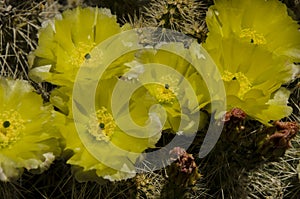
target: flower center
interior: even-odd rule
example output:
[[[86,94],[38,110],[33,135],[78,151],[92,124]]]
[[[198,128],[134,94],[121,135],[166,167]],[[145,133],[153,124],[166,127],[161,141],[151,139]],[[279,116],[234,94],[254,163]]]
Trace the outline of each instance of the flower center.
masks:
[[[153,94],[158,102],[162,104],[170,104],[172,105],[176,100],[177,93],[179,89],[178,87],[179,81],[179,79],[171,75],[168,75],[161,77],[160,80],[161,85],[157,84],[153,85],[155,89],[154,90]]]
[[[116,126],[115,122],[112,116],[107,110],[105,107],[101,107],[96,113],[96,116],[95,116],[90,120],[89,127],[88,129],[90,134],[94,136],[97,139],[95,140],[105,141],[109,141],[115,130]]]
[[[159,85],[154,85],[155,87],[155,93],[154,95],[156,99],[157,99],[159,103],[166,104],[173,104],[176,99],[176,96],[169,87],[168,84],[165,84],[165,86]]]
[[[224,73],[222,77],[223,80],[228,82],[233,81],[237,81],[239,83],[240,87],[238,94],[238,97],[243,98],[245,93],[247,93],[252,87],[252,85],[248,78],[241,72],[233,73],[232,73],[228,71],[224,71]]]
[[[95,46],[94,42],[93,44],[79,43],[79,45],[75,48],[72,51],[70,55],[69,62],[71,64],[78,67],[82,64],[84,60],[92,58],[91,57],[89,53],[94,47]]]
[[[25,129],[24,120],[22,120],[21,115],[17,112],[13,110],[9,110],[11,111],[5,111],[1,113],[0,114],[0,149],[3,148],[5,148],[16,142],[20,137],[21,132]]]
[[[266,44],[266,40],[264,36],[262,34],[258,33],[254,30],[252,30],[248,28],[241,30],[240,38],[244,38],[249,39],[250,43],[257,44],[259,45]]]

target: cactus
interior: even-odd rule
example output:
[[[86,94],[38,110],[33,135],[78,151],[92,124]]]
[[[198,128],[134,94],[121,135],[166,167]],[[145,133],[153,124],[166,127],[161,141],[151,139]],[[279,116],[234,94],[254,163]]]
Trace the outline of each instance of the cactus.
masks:
[[[150,27],[157,27],[175,30],[198,39],[200,42],[205,40],[207,32],[206,24],[204,19],[207,8],[206,4],[202,3],[201,1],[189,0],[163,0],[161,1],[151,0],[149,5],[142,14],[143,18],[143,26]]]
[[[299,130],[299,126],[294,122],[281,122],[277,121],[271,126],[265,126],[258,122],[252,120],[240,109],[235,108],[225,114],[224,120],[225,122],[223,131],[213,151],[208,156],[201,160],[200,164],[204,178],[211,190],[208,192],[216,197],[221,197],[222,193],[226,197],[239,198],[243,198],[250,194],[245,188],[245,183],[251,183],[251,180],[255,180],[259,174],[254,172],[260,167],[271,162],[279,162],[285,153],[291,146],[291,142],[295,137]],[[254,174],[251,178],[247,178],[249,172]]]

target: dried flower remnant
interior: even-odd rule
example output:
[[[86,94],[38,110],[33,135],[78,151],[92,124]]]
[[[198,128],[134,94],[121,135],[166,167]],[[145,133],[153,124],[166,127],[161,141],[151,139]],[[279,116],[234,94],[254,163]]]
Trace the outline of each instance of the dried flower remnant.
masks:
[[[238,108],[234,108],[230,111],[226,112],[224,120],[226,122],[233,121],[234,123],[239,122],[245,120],[247,115],[246,114],[244,111]]]
[[[169,181],[180,187],[186,187],[194,185],[199,180],[201,176],[199,172],[198,171],[198,167],[196,163],[195,162],[194,157],[190,154],[189,154],[183,149],[179,147],[176,147],[170,151],[170,160],[175,162],[173,162],[170,166],[169,165],[167,170],[169,178]]]
[[[271,134],[267,135],[260,149],[262,155],[269,158],[271,157],[274,158],[281,157],[285,152],[288,148],[292,147],[291,142],[292,139],[296,136],[299,131],[299,126],[300,125],[295,122],[283,122],[278,121],[274,122],[274,127],[271,129],[274,129]]]

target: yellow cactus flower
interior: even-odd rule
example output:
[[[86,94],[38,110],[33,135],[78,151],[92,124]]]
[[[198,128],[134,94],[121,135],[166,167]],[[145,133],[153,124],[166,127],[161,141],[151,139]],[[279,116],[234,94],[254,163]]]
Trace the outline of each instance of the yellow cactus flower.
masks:
[[[146,131],[135,131],[134,135],[122,130],[120,125],[115,118],[120,118],[124,115],[122,111],[117,115],[113,115],[111,104],[112,92],[117,82],[126,82],[117,78],[110,79],[100,80],[97,90],[95,102],[95,113],[87,113],[90,111],[82,109],[81,103],[75,103],[73,111],[79,118],[73,118],[73,115],[66,117],[66,122],[61,125],[61,130],[66,142],[66,149],[72,150],[75,154],[66,162],[79,168],[75,175],[79,181],[85,181],[95,179],[95,176],[113,181],[127,179],[135,176],[136,172],[134,164],[145,149],[154,147],[161,134],[161,126],[160,122],[155,115],[144,114],[137,109],[138,115],[131,115],[134,121],[146,121],[143,125],[147,125],[147,121],[156,125],[150,127],[155,130],[156,134],[151,134]],[[131,103],[129,109],[131,110],[136,108],[135,104]],[[125,123],[128,123],[129,119],[125,118]],[[121,119],[121,124],[124,123]]]
[[[89,54],[94,47],[103,41],[114,35],[119,33],[129,28],[127,24],[122,27],[116,22],[116,16],[111,14],[110,10],[101,8],[82,8],[78,7],[75,9],[66,11],[62,13],[61,17],[57,17],[54,21],[50,21],[39,33],[38,48],[29,56],[32,66],[29,76],[35,81],[46,81],[56,85],[72,87],[77,73],[83,62],[91,58]]]
[[[169,43],[163,45],[158,49],[146,49],[138,53],[137,56],[139,63],[145,65],[145,72],[140,75],[138,79],[142,82],[151,80],[149,84],[144,85],[145,89],[139,93],[140,103],[144,105],[148,103],[149,107],[154,104],[160,104],[166,111],[167,115],[167,119],[164,125],[164,129],[171,129],[175,132],[195,132],[203,127],[207,119],[200,116],[199,123],[195,121],[197,114],[201,114],[201,109],[210,109],[211,100],[217,100],[217,93],[213,93],[217,85],[217,80],[213,80],[213,78],[209,78],[209,76],[214,76],[214,71],[216,68],[210,57],[203,52],[200,52],[200,45],[195,43],[192,44],[190,48],[185,48],[182,43]],[[197,71],[196,66],[198,66],[202,74]],[[149,95],[153,97],[152,102],[149,98]],[[220,89],[219,97],[221,96],[222,90]]]
[[[223,38],[227,38],[233,36],[240,39],[241,41],[257,46],[261,46],[278,56],[283,56],[291,62],[300,62],[300,38],[299,25],[288,14],[286,5],[277,0],[215,0],[215,5],[209,7],[206,20],[209,31],[209,35],[213,35],[217,34],[222,36]]]
[[[285,59],[281,57],[274,57],[272,53],[267,50],[262,46],[254,46],[250,43],[246,43],[233,36],[232,37],[222,38],[220,35],[214,34],[209,35],[205,44],[203,45],[214,60],[220,71],[226,89],[228,110],[236,107],[241,109],[247,113],[250,116],[266,124],[271,120],[278,120],[291,114],[292,109],[287,104],[289,93],[288,91],[282,88],[280,90],[281,85],[293,78],[293,64],[286,65]]]
[[[55,158],[59,155],[61,150],[59,141],[60,135],[57,129],[53,128],[54,115],[51,105],[45,106],[44,107],[42,97],[35,93],[33,89],[28,82],[20,80],[11,80],[0,78],[0,160],[0,181],[8,181],[18,177],[22,174],[24,168],[30,171],[41,172],[49,168]]]

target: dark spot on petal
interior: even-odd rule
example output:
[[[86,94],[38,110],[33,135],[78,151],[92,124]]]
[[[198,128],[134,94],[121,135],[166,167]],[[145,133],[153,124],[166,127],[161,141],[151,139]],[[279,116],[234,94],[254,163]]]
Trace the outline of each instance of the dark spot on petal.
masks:
[[[254,43],[254,40],[252,39],[251,38],[250,43]]]
[[[84,56],[86,60],[87,59],[90,59],[91,57],[92,56],[88,53]]]
[[[237,78],[235,77],[233,77],[232,80],[237,80]]]
[[[170,86],[167,84],[165,84],[165,89],[169,89]]]
[[[103,129],[105,128],[105,124],[104,123],[100,123],[99,126],[102,130]]]
[[[4,123],[3,121],[3,126],[4,128],[8,128],[10,126],[10,122],[9,121],[5,121]]]

